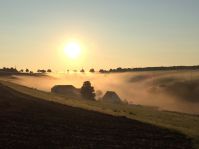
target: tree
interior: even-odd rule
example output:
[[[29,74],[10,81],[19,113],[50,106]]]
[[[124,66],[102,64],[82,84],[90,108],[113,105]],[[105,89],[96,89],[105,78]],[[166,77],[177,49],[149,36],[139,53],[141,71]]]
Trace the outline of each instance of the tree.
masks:
[[[50,73],[53,71],[50,69],[48,69],[47,72]]]
[[[80,72],[84,73],[86,71],[83,69],[81,69]]]
[[[107,72],[105,70],[101,69],[100,68],[99,72],[102,73]]]
[[[46,70],[42,69],[43,70],[38,69],[37,72],[40,73],[46,73]]]
[[[95,71],[92,67],[89,71],[89,72],[94,73]]]
[[[91,100],[95,100],[95,95],[96,97],[95,91],[93,86],[92,88],[90,81],[86,81],[82,84],[84,85],[81,87],[81,94],[83,98]]]
[[[29,69],[24,70],[26,71],[27,74],[29,71]]]

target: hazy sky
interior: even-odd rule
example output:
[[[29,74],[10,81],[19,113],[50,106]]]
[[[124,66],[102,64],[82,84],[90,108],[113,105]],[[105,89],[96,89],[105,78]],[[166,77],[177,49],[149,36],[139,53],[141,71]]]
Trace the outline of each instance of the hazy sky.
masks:
[[[0,67],[7,66],[15,66],[18,68],[30,68],[35,70],[37,68],[51,68],[54,70],[63,70],[69,68],[87,68],[94,67],[97,69],[102,68],[119,67],[153,66],[172,65],[194,65],[199,64],[199,0],[0,0]],[[82,48],[82,54],[78,60],[69,60],[64,53],[63,46],[70,40],[74,40],[79,42]]]

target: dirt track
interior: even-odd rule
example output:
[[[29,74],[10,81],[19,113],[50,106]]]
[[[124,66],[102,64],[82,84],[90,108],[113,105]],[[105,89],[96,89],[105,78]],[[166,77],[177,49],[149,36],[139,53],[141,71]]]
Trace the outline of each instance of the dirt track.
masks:
[[[155,148],[162,149],[166,148],[171,149],[191,149],[191,141],[183,135],[160,128],[123,117],[115,117],[91,111],[84,110],[42,100],[22,94],[0,84],[0,148],[73,148],[100,148],[104,149],[117,148],[131,148],[142,149]]]

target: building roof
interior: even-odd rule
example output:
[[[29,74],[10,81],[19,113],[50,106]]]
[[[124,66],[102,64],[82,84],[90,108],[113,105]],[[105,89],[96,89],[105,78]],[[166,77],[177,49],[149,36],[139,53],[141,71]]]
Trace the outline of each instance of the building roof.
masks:
[[[121,103],[122,101],[118,95],[113,91],[107,91],[105,95],[103,96],[102,101],[110,102],[117,103]]]

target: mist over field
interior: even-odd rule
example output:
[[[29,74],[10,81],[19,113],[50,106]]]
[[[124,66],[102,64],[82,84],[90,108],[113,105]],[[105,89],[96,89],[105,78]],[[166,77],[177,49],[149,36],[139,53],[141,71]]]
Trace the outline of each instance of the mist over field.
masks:
[[[13,82],[23,85],[42,90],[49,92],[54,85],[65,85],[69,84],[73,85],[78,88],[80,88],[84,81],[90,80],[94,87],[97,94],[97,98],[102,97],[106,91],[115,91],[120,96],[122,100],[128,101],[128,103],[158,107],[160,110],[164,110],[177,111],[186,113],[199,114],[199,71],[164,71],[160,72],[142,72],[120,73],[107,73],[103,74],[95,73],[59,73],[55,74],[53,73],[46,76],[33,76],[35,77],[27,76],[15,76],[10,79]]]

